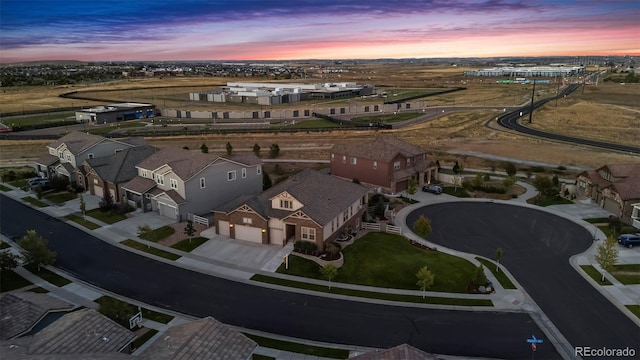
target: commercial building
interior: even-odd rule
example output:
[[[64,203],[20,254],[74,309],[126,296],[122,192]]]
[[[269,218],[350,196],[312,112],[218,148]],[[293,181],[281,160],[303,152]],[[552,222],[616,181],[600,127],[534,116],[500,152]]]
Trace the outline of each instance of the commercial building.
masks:
[[[81,122],[87,122],[97,124],[113,123],[122,121],[146,118],[155,117],[155,106],[151,104],[137,103],[119,103],[117,104],[113,104],[84,109],[75,112],[76,121]]]
[[[585,67],[581,66],[571,66],[567,67],[563,66],[535,66],[531,67],[497,67],[478,70],[465,71],[464,76],[493,77],[508,77],[512,78],[519,77],[566,77],[579,75],[585,72]]]

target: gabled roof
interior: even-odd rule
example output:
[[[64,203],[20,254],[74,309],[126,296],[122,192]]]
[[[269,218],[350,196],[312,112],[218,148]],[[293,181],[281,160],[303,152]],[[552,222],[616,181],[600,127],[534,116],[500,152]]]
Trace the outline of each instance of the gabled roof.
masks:
[[[336,144],[331,151],[334,153],[380,161],[387,163],[393,160],[399,154],[405,157],[411,157],[420,155],[426,152],[419,147],[397,139],[389,135],[381,135],[369,141],[363,142],[348,142]]]
[[[132,179],[126,183],[122,185],[122,188],[126,189],[139,194],[143,194],[154,188],[158,184],[153,180],[148,178],[144,178],[140,176],[137,176]]]
[[[136,166],[146,158],[154,153],[155,149],[150,146],[137,146],[139,147],[126,148],[119,152],[107,157],[102,157],[85,160],[102,180],[117,184],[133,179],[137,174],[137,170]]]
[[[438,360],[439,358],[432,354],[423,351],[406,344],[402,344],[386,350],[377,350],[353,357],[352,359],[356,360]]]
[[[262,164],[262,159],[253,154],[237,154],[239,155],[235,155],[222,157],[220,158],[232,161],[241,164],[249,166],[259,165]]]
[[[317,172],[306,168],[298,174],[276,185],[259,195],[248,198],[247,197],[236,199],[221,206],[215,211],[224,212],[231,212],[243,204],[246,204],[265,218],[283,218],[296,212],[271,208],[271,203],[270,199],[284,192],[288,193],[303,204],[301,211],[317,223],[323,226],[333,219],[368,192],[367,188],[361,185]]]
[[[593,184],[598,186],[601,189],[612,187],[620,196],[623,201],[625,200],[640,199],[640,163],[632,163],[630,164],[607,164],[595,170],[588,170],[581,173],[577,176],[585,176],[589,178]],[[611,174],[612,178],[608,180],[601,177],[600,173],[601,169]]]
[[[136,146],[147,145],[147,142],[141,137],[135,137],[115,140],[113,139],[108,139],[104,137],[82,132],[74,131],[49,144],[48,147],[56,149],[64,144],[69,151],[75,155],[79,154],[89,149],[102,141],[109,141],[118,142],[128,146]]]
[[[13,338],[27,332],[34,326],[49,312],[64,311],[72,309],[74,305],[48,295],[30,292],[18,292],[14,293],[5,294],[0,297],[0,339],[4,340]]]
[[[60,161],[59,157],[47,153],[42,155],[36,160],[35,159],[35,163],[40,164],[46,166],[50,166],[55,164]]]
[[[201,171],[216,160],[215,156],[189,150],[177,148],[168,147],[159,150],[138,164],[138,167],[152,171],[156,170],[164,165],[168,165],[176,175],[184,181],[188,180],[193,176]]]
[[[248,359],[257,346],[255,342],[211,317],[198,320],[186,324],[172,327],[167,330],[154,342],[137,357],[141,360],[176,360],[180,359],[199,360],[219,359],[232,360],[243,360]]]

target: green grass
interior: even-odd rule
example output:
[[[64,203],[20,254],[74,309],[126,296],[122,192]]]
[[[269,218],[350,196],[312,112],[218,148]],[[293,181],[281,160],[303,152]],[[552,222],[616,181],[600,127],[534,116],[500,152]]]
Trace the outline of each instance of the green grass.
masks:
[[[154,329],[148,329],[144,334],[138,337],[133,341],[132,345],[133,349],[137,349],[144,344],[156,334],[158,333],[158,331]]]
[[[61,204],[73,199],[78,198],[76,194],[65,191],[62,192],[54,193],[53,193],[45,195],[44,197],[48,200],[57,204]]]
[[[636,317],[640,318],[640,305],[626,305],[626,306]]]
[[[20,199],[24,201],[38,207],[45,207],[49,206],[45,203],[37,199],[30,196],[27,196]]]
[[[0,240],[0,250],[6,249],[11,247],[11,245],[9,245],[9,244],[5,242]]]
[[[174,316],[158,312],[144,308],[143,307],[142,312],[143,318],[154,321],[164,324],[168,324],[174,317]]]
[[[12,188],[10,188],[4,185],[0,184],[0,191],[7,192],[12,190]]]
[[[544,207],[553,205],[574,204],[573,202],[562,197],[557,195],[553,197],[542,197],[539,195],[530,200],[534,203],[533,204]]]
[[[11,270],[0,271],[0,292],[4,293],[5,292],[13,290],[22,288],[26,286],[32,285],[32,283],[22,277],[13,271]]]
[[[629,285],[640,284],[640,264],[625,264],[623,265],[615,265],[613,270],[611,274],[620,282],[625,285]]]
[[[94,230],[101,227],[101,226],[83,218],[84,217],[80,216],[74,214],[70,214],[65,216],[65,218],[69,220],[77,223],[91,230]]]
[[[190,252],[207,241],[208,241],[208,239],[203,237],[195,237],[191,239],[192,240],[186,239],[181,241],[173,245],[171,245],[172,248],[186,252]]]
[[[435,281],[430,290],[434,291],[458,293],[466,293],[468,284],[472,277],[475,267],[467,260],[441,252],[425,250],[411,245],[405,237],[378,232],[371,232],[343,250],[344,264],[339,270],[334,281],[346,283],[378,287],[417,290],[417,279],[415,275],[422,266],[428,266],[429,270],[435,274]],[[309,260],[299,258],[294,260],[288,270],[281,266],[278,272],[293,275],[321,279],[319,268],[316,264]],[[300,262],[308,262],[313,263],[302,267],[298,266]]]
[[[470,194],[461,186],[456,187],[444,187],[443,189],[443,193],[462,198],[466,198],[470,197]]]
[[[162,227],[152,230],[139,236],[142,240],[143,239],[150,241],[157,242],[162,240],[166,238],[175,233],[175,229],[170,226],[162,226]]]
[[[330,289],[326,286],[319,285],[302,282],[271,277],[257,274],[250,278],[255,281],[307,290],[349,296],[401,302],[418,303],[443,305],[464,306],[493,306],[492,301],[488,299],[466,298],[453,298],[426,296],[426,297],[410,295],[395,294],[367,291],[355,290],[336,287],[334,286]]]
[[[499,269],[496,272],[496,264],[491,261],[479,257],[475,257],[475,259],[482,263],[484,267],[490,270],[492,274],[496,277],[499,282],[504,289],[516,289],[516,287],[505,273]]]
[[[21,179],[12,180],[7,183],[17,188],[23,189],[27,191],[29,190],[29,188],[28,179],[24,178],[19,178]]]
[[[125,245],[130,247],[144,252],[171,260],[177,260],[180,256],[163,250],[148,246],[139,242],[129,239],[128,239],[121,242],[121,244]]]
[[[609,221],[609,219],[607,218],[590,218],[588,219],[582,219],[585,221],[592,224],[601,223],[608,223]]]
[[[252,360],[276,360],[276,358],[264,355],[256,354],[252,354]]]
[[[103,212],[99,208],[95,208],[97,209],[90,210],[86,212],[86,215],[90,216],[102,222],[109,224],[113,224],[120,221],[127,219],[127,216],[123,214],[120,214],[113,210]]]
[[[27,291],[30,291],[28,292],[41,293],[48,293],[49,291],[41,287],[37,286]]]
[[[52,114],[39,115],[35,115],[20,117],[15,117],[6,120],[5,125],[13,127],[14,126],[20,126],[25,127],[33,125],[37,125],[45,123],[64,121],[68,117],[74,116],[76,114],[73,112],[66,112],[62,113]],[[69,125],[75,124],[75,121],[68,121]]]
[[[66,285],[71,283],[71,281],[41,266],[39,272],[37,266],[31,265],[26,265],[25,269],[44,280],[58,287],[62,287]]]
[[[87,132],[91,134],[98,135],[104,135],[109,133],[115,131],[122,129],[126,129],[144,127],[147,125],[143,122],[132,122],[126,121],[128,122],[122,122],[118,123],[119,126],[116,125],[112,126],[105,126],[94,128],[89,129]]]
[[[337,359],[347,359],[349,356],[349,350],[329,348],[310,345],[273,339],[245,333],[244,335],[255,341],[259,346],[302,354]]]
[[[596,268],[591,265],[580,265],[583,271],[591,277],[597,283],[601,285],[613,285],[610,281],[605,278],[604,282],[601,281],[602,277],[602,275]]]

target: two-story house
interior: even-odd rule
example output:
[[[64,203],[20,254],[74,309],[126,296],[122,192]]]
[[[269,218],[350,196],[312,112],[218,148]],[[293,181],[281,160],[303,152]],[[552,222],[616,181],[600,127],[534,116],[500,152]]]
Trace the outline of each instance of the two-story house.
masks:
[[[74,175],[74,170],[85,160],[100,157],[104,157],[112,155],[127,148],[144,145],[146,145],[146,141],[142,138],[115,139],[111,139],[96,135],[80,132],[72,132],[57,140],[47,146],[47,153],[35,161],[36,172],[41,176],[45,177],[62,176],[68,178],[71,183],[75,182],[78,177]],[[86,189],[88,185],[86,178],[79,178],[78,184],[82,186]]]
[[[581,173],[577,176],[576,183],[576,195],[580,198],[590,198],[592,202],[597,204],[614,215],[620,218],[623,222],[633,224],[633,206],[640,202],[640,163],[633,163],[631,164],[613,164],[605,165],[595,170],[588,170]]]
[[[367,188],[358,184],[307,169],[276,185],[257,196],[247,196],[230,201],[214,210],[214,223],[218,234],[257,243],[284,245],[289,241],[307,241],[315,243],[318,249],[322,249],[323,244],[334,239],[347,228],[359,229],[364,211],[367,207]]]
[[[145,159],[155,153],[157,150],[150,146],[138,146],[124,149],[110,156],[92,158],[86,160],[74,170],[79,183],[86,182],[87,186],[85,188],[90,194],[102,197],[109,192],[114,202],[122,202],[123,198],[123,194],[122,185],[137,176],[138,172],[136,166]]]
[[[363,184],[382,188],[392,193],[397,193],[407,190],[410,178],[416,179],[418,187],[438,180],[437,167],[433,162],[428,160],[425,151],[419,147],[397,139],[389,135],[381,135],[370,141],[364,142],[352,142],[336,144],[331,151],[330,166],[332,175],[351,180],[357,179]]]
[[[262,190],[262,161],[254,155],[241,155],[224,158],[178,148],[163,148],[136,165],[138,175],[122,186],[125,200],[131,205],[146,211],[155,211],[162,215],[179,221],[187,219],[189,214],[201,215],[210,214],[211,210],[239,196],[259,194]]]

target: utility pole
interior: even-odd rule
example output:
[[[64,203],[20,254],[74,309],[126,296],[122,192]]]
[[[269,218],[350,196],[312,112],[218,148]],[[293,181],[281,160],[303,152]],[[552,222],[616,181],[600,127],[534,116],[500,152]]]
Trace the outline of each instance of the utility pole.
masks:
[[[532,92],[530,109],[529,116],[529,123],[532,123],[532,116],[534,108],[534,104],[535,88],[535,84],[536,84],[535,80],[531,80],[533,81],[533,88]]]

